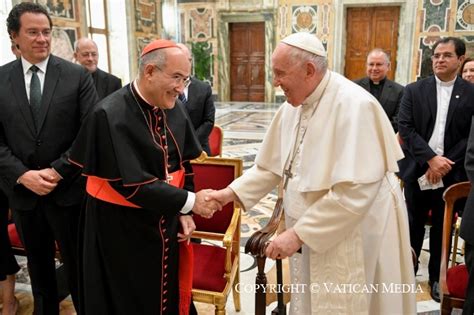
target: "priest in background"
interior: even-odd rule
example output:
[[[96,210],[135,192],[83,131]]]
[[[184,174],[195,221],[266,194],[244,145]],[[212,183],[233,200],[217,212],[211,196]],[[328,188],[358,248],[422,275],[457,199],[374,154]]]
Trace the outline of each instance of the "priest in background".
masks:
[[[272,259],[290,257],[291,283],[307,290],[291,293],[291,314],[416,314],[415,284],[409,237],[407,212],[397,178],[394,173],[398,170],[397,163],[403,156],[389,120],[375,98],[362,88],[338,74],[327,69],[326,51],[319,39],[308,33],[295,33],[285,38],[279,43],[272,56],[273,84],[283,90],[287,98],[273,119],[253,167],[225,189],[212,193],[211,197],[224,204],[237,199],[247,211],[279,184],[283,187],[286,230],[269,243],[265,254]],[[403,293],[396,289],[401,286],[408,288]]]
[[[92,39],[86,38],[81,38],[74,43],[74,57],[76,61],[84,67],[85,67],[92,77],[100,100],[122,87],[121,79],[98,68],[99,54],[97,44]]]
[[[389,57],[381,48],[375,48],[369,52],[368,56],[367,56],[366,69],[367,76],[355,81],[354,82],[361,86],[372,94],[379,102],[383,108],[391,122],[393,128],[396,133],[398,130],[398,114],[403,93],[404,87],[401,85],[387,78],[387,74],[390,70],[391,64]]]

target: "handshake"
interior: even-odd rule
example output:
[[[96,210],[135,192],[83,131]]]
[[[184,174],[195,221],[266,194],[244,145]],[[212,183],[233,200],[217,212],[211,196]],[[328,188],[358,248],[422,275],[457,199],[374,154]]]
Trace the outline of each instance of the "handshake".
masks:
[[[235,193],[228,187],[221,190],[204,189],[196,193],[195,196],[196,196],[194,205],[192,209],[192,212],[201,216],[208,219],[212,217],[216,211],[220,211],[226,204],[237,199]]]

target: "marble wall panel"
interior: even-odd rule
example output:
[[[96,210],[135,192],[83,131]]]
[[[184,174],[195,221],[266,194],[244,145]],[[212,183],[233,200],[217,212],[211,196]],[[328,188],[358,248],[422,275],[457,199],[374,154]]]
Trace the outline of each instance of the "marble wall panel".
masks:
[[[420,40],[418,49],[419,55],[416,65],[418,66],[416,80],[421,79],[429,76],[433,74],[432,67],[431,54],[432,56],[431,48],[435,41],[440,38],[437,36],[426,36],[419,39]]]
[[[448,22],[449,13],[451,2],[450,0],[424,0],[422,9],[423,13],[423,30],[421,30],[425,32],[436,31],[446,31]]]
[[[465,0],[463,1],[459,1],[458,3],[456,15],[455,17],[456,21],[456,31],[474,31],[474,3],[471,3],[473,2],[469,0]]]
[[[157,34],[158,29],[157,24],[157,7],[156,7],[158,3],[152,0],[135,0],[135,30],[136,32]]]
[[[138,60],[143,47],[151,41],[162,37],[163,27],[161,12],[162,1],[148,0],[134,0],[129,2],[128,3],[128,12],[132,12],[132,14],[129,13],[130,23],[133,26],[133,30],[129,33],[130,53],[129,57],[130,67],[130,73],[132,77],[135,76],[138,68]]]
[[[188,23],[189,31],[189,39],[203,39],[208,40],[213,38],[213,30],[215,15],[213,8],[200,7],[196,7],[196,8],[189,10],[189,19]]]
[[[280,0],[278,6],[276,21],[277,21],[275,38],[277,43],[281,39],[293,33],[302,31],[314,34],[322,41],[326,49],[331,49],[332,47],[328,46],[329,40],[334,32],[334,28],[331,25],[331,14],[333,13],[334,1],[328,0],[318,0],[314,1],[306,0],[295,1],[287,0]]]
[[[51,17],[60,18],[71,20],[75,21],[77,16],[75,8],[77,7],[77,0],[70,0],[54,1],[38,0],[34,2],[36,2],[43,5],[47,8],[49,13]]]
[[[306,32],[316,34],[317,30],[318,22],[318,5],[302,5],[300,6],[292,6],[292,18],[291,23],[292,33],[302,32]]]
[[[205,2],[200,2],[180,1],[178,7],[180,12],[181,42],[186,43],[189,47],[191,43],[204,42],[208,44],[211,61],[211,66],[205,80],[212,86],[214,91],[218,88],[219,82],[216,75],[219,64],[216,60],[217,50],[217,44],[218,40],[216,36],[217,23],[216,22],[216,4],[209,1]],[[194,62],[199,62],[195,57]]]
[[[474,34],[470,35],[466,35],[462,37],[463,39],[466,43],[466,56],[473,57],[474,57]]]

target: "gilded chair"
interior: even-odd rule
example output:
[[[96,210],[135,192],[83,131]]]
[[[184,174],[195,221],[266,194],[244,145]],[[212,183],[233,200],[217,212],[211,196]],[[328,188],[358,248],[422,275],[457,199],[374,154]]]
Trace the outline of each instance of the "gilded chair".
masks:
[[[440,274],[441,313],[444,315],[451,314],[453,308],[457,308],[462,309],[464,304],[468,275],[466,266],[463,264],[457,264],[456,259],[458,251],[457,248],[457,241],[459,234],[459,222],[453,210],[455,202],[460,199],[467,197],[471,188],[470,182],[461,182],[450,186],[445,191],[443,195],[445,202],[445,208],[443,228],[442,248]],[[453,246],[451,262],[451,267],[448,267],[451,248],[451,242]],[[454,227],[454,241],[452,242],[453,229]]]
[[[216,125],[214,125],[211,132],[209,136],[209,141],[210,155],[211,157],[218,156],[222,156],[223,134],[223,130],[220,126]]]
[[[26,253],[15,225],[14,223],[9,223],[8,226],[8,233],[12,249],[15,255],[26,256]]]
[[[194,301],[206,303],[215,305],[215,314],[224,315],[228,296],[232,289],[235,310],[240,312],[240,294],[236,287],[239,282],[240,264],[240,209],[236,203],[229,203],[220,211],[216,212],[210,220],[195,215],[196,230],[192,237],[201,239],[201,244],[193,243],[194,259],[194,267],[192,297]],[[208,188],[215,189],[221,189],[226,187],[236,178],[242,174],[242,160],[233,158],[206,157],[191,161],[194,173],[195,191]]]

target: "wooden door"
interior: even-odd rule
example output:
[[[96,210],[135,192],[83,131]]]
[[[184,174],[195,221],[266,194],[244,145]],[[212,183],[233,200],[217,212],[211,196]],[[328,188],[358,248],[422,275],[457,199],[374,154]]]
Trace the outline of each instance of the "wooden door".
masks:
[[[347,8],[347,21],[346,30],[347,38],[346,43],[345,68],[344,73],[346,77],[352,80],[361,78],[366,76],[366,59],[369,51],[375,48],[381,48],[389,55],[391,63],[391,69],[386,76],[393,81],[396,67],[396,59],[398,36],[399,15],[400,7],[357,7],[357,8]]]
[[[264,96],[265,60],[265,41],[264,22],[257,22],[255,23],[233,23],[229,25],[231,74],[230,72],[231,96],[231,101],[247,101],[264,102]]]

